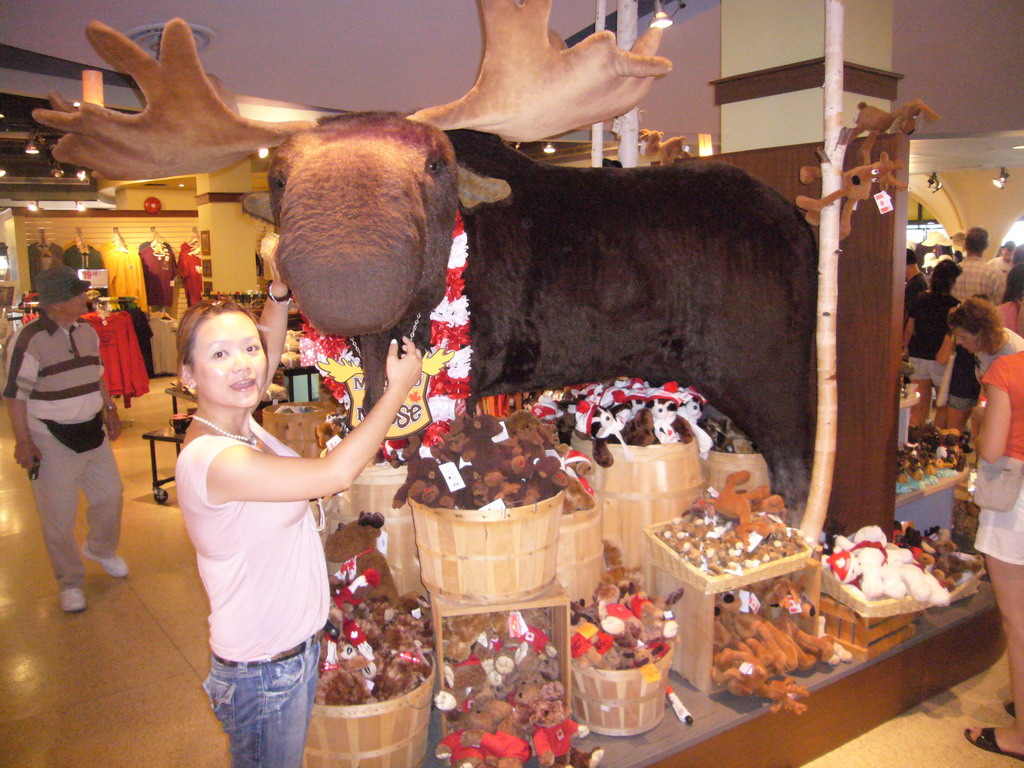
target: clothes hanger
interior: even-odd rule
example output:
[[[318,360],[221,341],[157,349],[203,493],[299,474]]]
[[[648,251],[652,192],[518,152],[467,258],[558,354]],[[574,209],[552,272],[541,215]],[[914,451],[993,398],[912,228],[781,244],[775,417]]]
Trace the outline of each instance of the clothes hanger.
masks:
[[[121,234],[118,227],[113,228],[114,235],[113,239],[115,246],[121,250],[128,251],[128,247]]]
[[[46,234],[45,228],[41,228],[38,230],[39,234],[39,245],[45,248],[49,245]]]
[[[84,238],[81,227],[76,229],[77,234],[76,245],[80,253],[85,254],[88,252],[89,247]]]

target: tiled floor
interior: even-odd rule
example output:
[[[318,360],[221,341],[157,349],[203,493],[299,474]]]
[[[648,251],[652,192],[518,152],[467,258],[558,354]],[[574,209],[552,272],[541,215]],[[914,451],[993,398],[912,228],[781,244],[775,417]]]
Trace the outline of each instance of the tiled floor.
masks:
[[[23,768],[196,768],[228,765],[226,741],[200,687],[208,667],[206,600],[196,572],[194,554],[176,507],[173,483],[167,506],[158,505],[152,497],[148,445],[141,433],[164,426],[171,413],[170,398],[162,393],[170,379],[151,381],[152,393],[136,401],[121,415],[135,419],[114,447],[126,487],[121,549],[132,571],[126,579],[110,579],[96,563],[86,561],[88,610],[80,614],[63,614],[39,531],[39,526],[26,475],[12,460],[13,443],[7,417],[0,417],[0,766]],[[982,768],[1010,762],[970,748],[959,733],[969,724],[1009,724],[999,704],[1009,691],[1005,659],[990,670],[933,699],[812,763],[813,768],[899,768],[954,763],[961,768]],[[170,444],[157,444],[161,477],[172,472],[174,450]],[[84,514],[80,514],[79,541],[84,538]]]

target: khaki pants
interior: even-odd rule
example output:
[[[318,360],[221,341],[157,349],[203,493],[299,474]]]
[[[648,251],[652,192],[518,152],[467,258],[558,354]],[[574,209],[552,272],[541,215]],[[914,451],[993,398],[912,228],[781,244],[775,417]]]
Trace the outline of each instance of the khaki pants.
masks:
[[[123,495],[123,487],[109,440],[105,439],[100,447],[84,453],[77,453],[63,445],[47,431],[32,429],[32,439],[42,455],[39,475],[32,485],[42,525],[43,537],[54,573],[61,590],[83,587],[84,565],[74,535],[79,489],[84,491],[88,503],[87,514],[88,530],[86,541],[91,552],[103,558],[115,553],[119,542]]]

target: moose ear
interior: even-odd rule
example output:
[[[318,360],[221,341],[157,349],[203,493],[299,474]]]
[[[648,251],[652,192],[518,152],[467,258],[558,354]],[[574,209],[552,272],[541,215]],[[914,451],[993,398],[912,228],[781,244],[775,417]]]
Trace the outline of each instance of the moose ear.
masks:
[[[512,190],[506,180],[481,176],[461,166],[458,169],[458,190],[460,203],[465,210],[471,210],[481,203],[494,203],[509,197]]]
[[[245,195],[242,202],[243,210],[250,215],[272,224],[276,224],[275,218],[272,211],[269,192],[253,192]]]

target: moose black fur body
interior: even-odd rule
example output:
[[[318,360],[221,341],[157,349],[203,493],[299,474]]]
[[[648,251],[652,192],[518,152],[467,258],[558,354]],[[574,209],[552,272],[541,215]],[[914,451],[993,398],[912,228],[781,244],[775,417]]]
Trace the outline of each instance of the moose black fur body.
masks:
[[[466,131],[449,132],[461,165],[487,177],[506,179],[513,192],[508,200],[475,209],[464,217],[470,244],[465,293],[470,297],[473,356],[471,382],[474,395],[521,392],[623,376],[638,376],[656,383],[673,380],[695,387],[732,418],[763,451],[772,470],[773,486],[799,507],[806,495],[813,438],[813,347],[817,282],[817,248],[811,231],[793,204],[740,170],[724,164],[694,162],[671,168],[621,169],[572,169],[534,163],[492,136]]]
[[[275,214],[282,232],[279,260],[303,310],[320,331],[359,337],[370,405],[382,391],[387,340],[408,330],[441,299],[447,249],[438,233],[451,230],[454,213],[454,162],[480,176],[508,181],[510,196],[464,211],[469,248],[465,293],[470,301],[473,354],[470,378],[474,397],[562,386],[625,376],[693,385],[736,422],[762,450],[772,471],[773,489],[784,494],[792,507],[801,507],[807,492],[813,431],[812,361],[818,254],[811,231],[794,205],[735,167],[691,162],[680,167],[636,169],[573,169],[537,164],[490,135],[467,131],[442,132],[386,113],[348,115],[293,137],[280,148],[269,171]],[[427,346],[429,324],[423,319],[415,337],[420,347]]]

